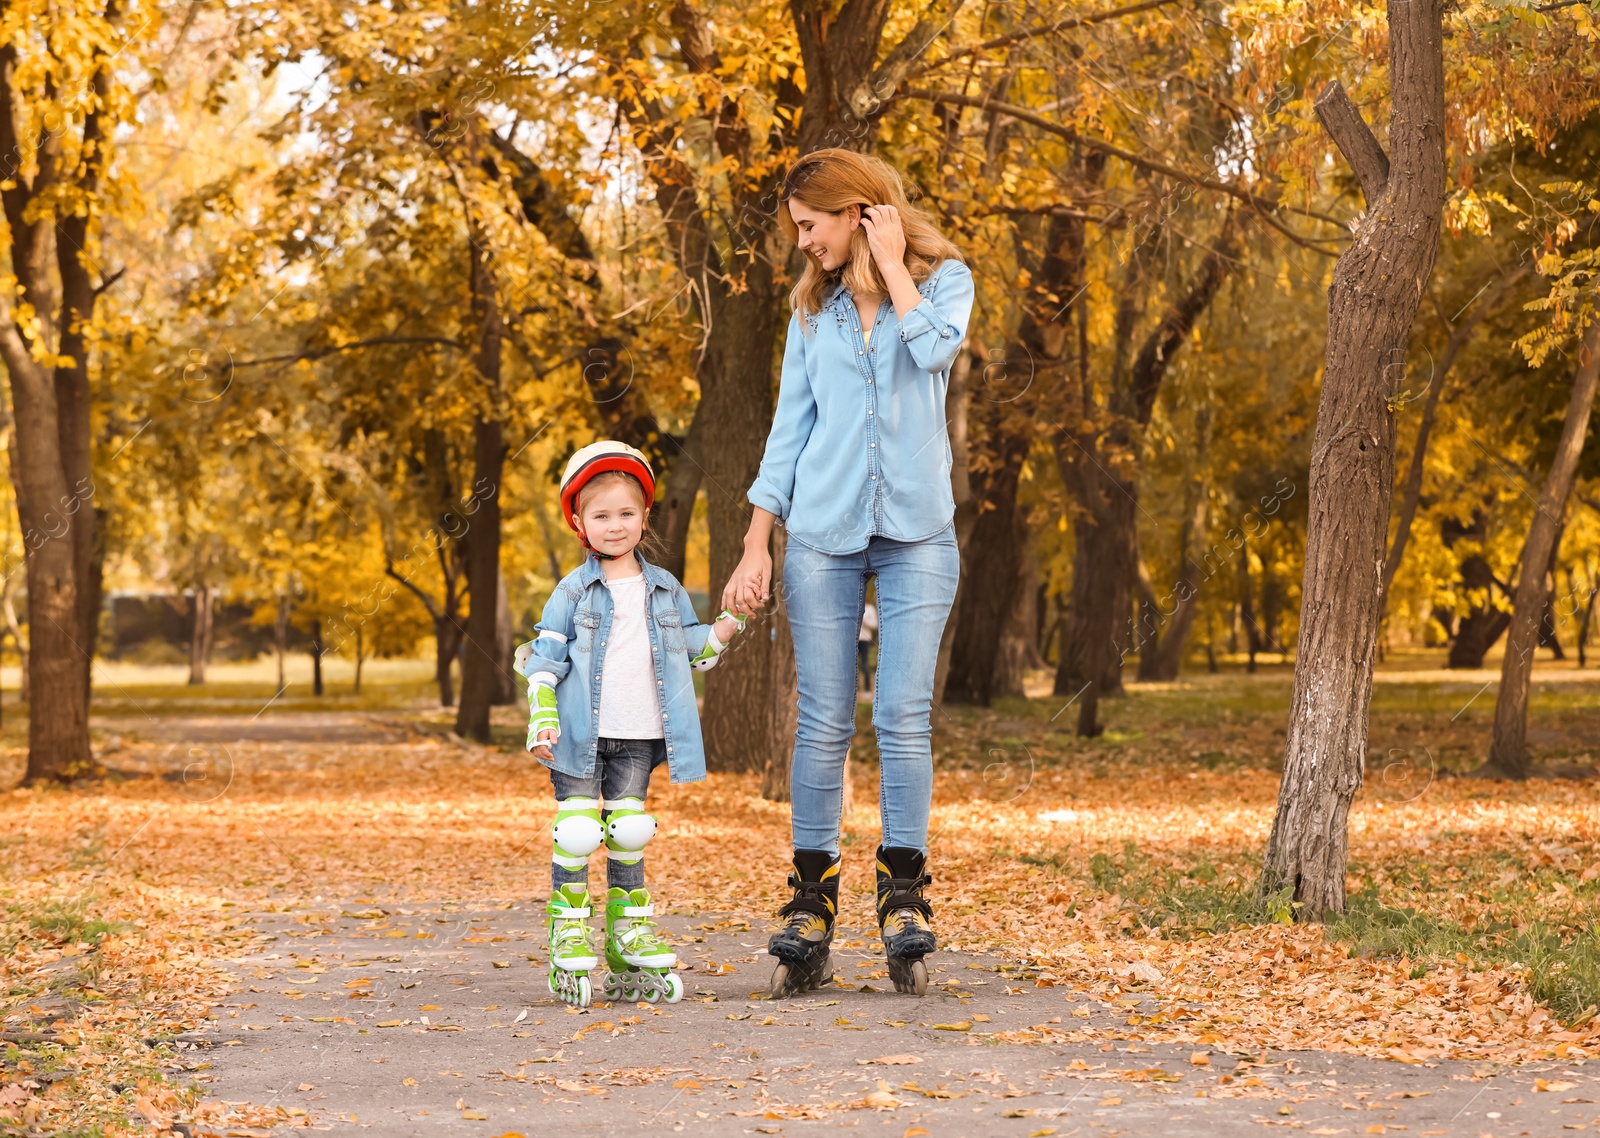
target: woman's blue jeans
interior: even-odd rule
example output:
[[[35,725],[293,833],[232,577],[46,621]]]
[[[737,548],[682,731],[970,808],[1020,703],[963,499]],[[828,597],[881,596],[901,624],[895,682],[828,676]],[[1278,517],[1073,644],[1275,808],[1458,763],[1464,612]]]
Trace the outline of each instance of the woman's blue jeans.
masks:
[[[880,799],[884,845],[925,850],[933,780],[930,713],[939,644],[954,598],[961,564],[953,524],[931,538],[909,543],[874,536],[865,551],[842,555],[821,553],[790,537],[783,566],[783,589],[796,655],[798,690],[798,726],[791,770],[793,847],[838,853],[846,756],[854,733],[857,701],[857,645],[869,577],[876,577],[879,641],[872,712],[880,756]]]

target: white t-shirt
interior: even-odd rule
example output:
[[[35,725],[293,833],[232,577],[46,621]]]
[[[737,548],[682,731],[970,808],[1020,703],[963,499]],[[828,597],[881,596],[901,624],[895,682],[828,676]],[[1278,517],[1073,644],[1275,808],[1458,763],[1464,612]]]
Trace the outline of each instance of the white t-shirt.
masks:
[[[597,735],[603,738],[628,739],[649,739],[664,738],[661,709],[646,618],[647,587],[644,576],[640,575],[604,581],[611,594],[613,613],[602,672]]]
[[[873,634],[880,628],[876,608],[872,603],[868,602],[864,606],[862,623],[859,630],[858,637],[858,642],[870,642],[873,638]]]

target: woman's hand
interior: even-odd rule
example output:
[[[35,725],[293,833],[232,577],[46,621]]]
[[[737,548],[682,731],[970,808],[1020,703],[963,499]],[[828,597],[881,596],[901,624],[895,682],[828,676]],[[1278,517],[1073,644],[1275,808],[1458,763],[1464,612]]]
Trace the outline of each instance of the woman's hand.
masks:
[[[896,207],[889,205],[864,206],[861,222],[867,233],[872,255],[900,320],[904,320],[909,312],[921,302],[922,297],[904,261],[907,245],[902,220]]]
[[[880,272],[887,284],[895,270],[903,272],[906,241],[902,220],[895,206],[881,204],[863,207],[861,223],[868,237],[869,247]]]
[[[772,558],[764,544],[760,546],[747,546],[744,556],[727,583],[722,596],[723,607],[742,616],[749,616],[765,604],[769,598],[769,590],[772,577]]]

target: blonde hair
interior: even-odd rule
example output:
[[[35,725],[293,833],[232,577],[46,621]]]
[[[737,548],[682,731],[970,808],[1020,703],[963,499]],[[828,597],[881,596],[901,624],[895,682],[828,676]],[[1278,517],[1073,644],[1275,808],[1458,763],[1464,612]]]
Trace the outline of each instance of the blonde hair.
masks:
[[[881,204],[894,206],[900,214],[906,239],[904,263],[916,283],[927,279],[938,264],[947,259],[963,260],[957,247],[943,235],[927,212],[910,204],[900,172],[881,159],[838,147],[815,150],[799,159],[786,174],[779,198],[784,204],[794,199],[813,209],[838,214],[852,205],[864,206]],[[855,295],[886,295],[888,290],[871,253],[865,227],[858,227],[851,236],[848,259],[837,270],[825,271],[815,257],[807,257],[805,270],[791,292],[791,305],[803,319],[819,311],[829,287],[841,284]],[[791,240],[798,243],[798,228],[786,204],[778,209],[780,223]]]

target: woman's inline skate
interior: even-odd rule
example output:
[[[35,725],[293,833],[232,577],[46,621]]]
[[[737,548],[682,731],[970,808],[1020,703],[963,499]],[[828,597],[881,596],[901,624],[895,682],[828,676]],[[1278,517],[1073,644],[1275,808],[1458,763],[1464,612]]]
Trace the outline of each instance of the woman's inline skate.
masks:
[[[877,912],[890,977],[897,991],[922,996],[926,993],[928,980],[924,957],[935,950],[937,943],[931,924],[932,908],[922,895],[931,878],[925,871],[926,857],[919,849],[880,846],[877,852]]]
[[[771,998],[782,998],[816,989],[830,981],[833,975],[830,953],[838,904],[839,856],[824,851],[796,850],[793,856],[793,870],[787,881],[794,891],[792,899],[777,914],[788,922],[769,939],[769,954],[778,959],[769,988]]]

